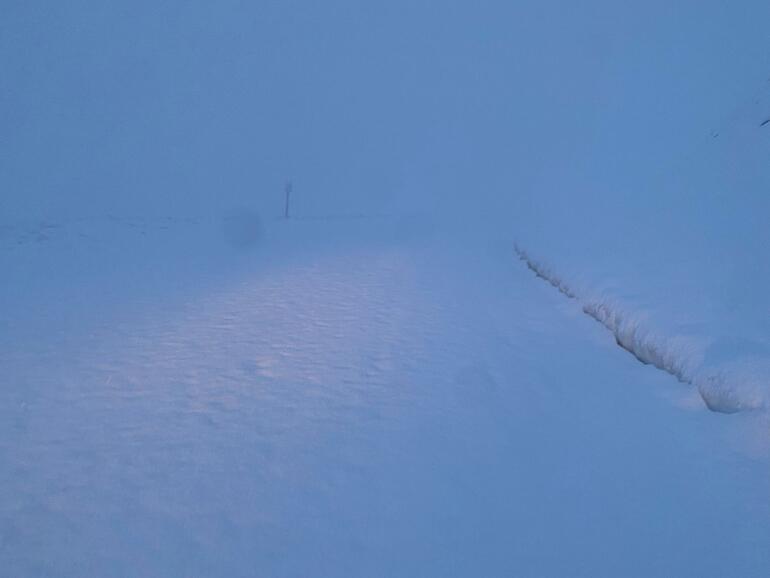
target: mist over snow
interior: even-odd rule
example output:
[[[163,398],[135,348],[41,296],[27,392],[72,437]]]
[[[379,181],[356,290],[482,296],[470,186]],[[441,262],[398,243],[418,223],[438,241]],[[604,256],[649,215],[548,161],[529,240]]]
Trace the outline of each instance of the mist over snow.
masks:
[[[2,1],[0,14],[0,568],[9,576],[764,576],[770,574],[770,226],[770,2],[712,0],[459,2],[247,1]]]

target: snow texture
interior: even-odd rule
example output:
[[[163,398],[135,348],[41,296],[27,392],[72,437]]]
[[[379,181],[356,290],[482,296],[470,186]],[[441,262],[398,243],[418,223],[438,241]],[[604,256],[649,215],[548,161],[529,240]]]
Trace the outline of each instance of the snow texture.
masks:
[[[448,2],[293,2],[17,1],[0,2],[0,519],[0,575],[11,577],[534,577],[770,577],[770,168],[768,0]],[[293,182],[288,219],[283,219],[286,181]]]

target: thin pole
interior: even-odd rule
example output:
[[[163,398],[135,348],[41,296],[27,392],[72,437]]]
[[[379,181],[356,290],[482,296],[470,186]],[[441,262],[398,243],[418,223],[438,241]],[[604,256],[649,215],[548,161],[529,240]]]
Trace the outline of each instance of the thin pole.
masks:
[[[292,191],[292,185],[291,181],[287,181],[285,188],[285,210],[284,215],[285,219],[289,219],[289,213],[290,195]]]

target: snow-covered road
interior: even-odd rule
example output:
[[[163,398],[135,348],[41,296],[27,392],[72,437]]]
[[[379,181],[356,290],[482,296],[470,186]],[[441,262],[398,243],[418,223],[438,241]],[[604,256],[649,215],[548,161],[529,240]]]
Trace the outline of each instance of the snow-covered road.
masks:
[[[412,238],[400,231],[397,242],[341,243],[332,250],[286,251],[284,258],[242,263],[235,274],[165,301],[148,298],[123,316],[95,319],[61,337],[15,338],[9,324],[0,339],[0,568],[9,576],[766,576],[770,563],[770,477],[763,415],[718,416],[707,411],[695,391],[620,351],[606,331],[520,265],[508,240],[478,241],[438,233]],[[8,297],[6,312],[16,328],[24,321]]]

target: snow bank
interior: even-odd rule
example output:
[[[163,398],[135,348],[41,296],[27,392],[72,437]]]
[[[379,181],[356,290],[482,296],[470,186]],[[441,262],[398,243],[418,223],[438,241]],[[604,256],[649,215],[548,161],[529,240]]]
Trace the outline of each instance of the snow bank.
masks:
[[[735,364],[717,370],[702,368],[703,356],[698,345],[685,336],[664,336],[644,324],[643,316],[624,310],[622,306],[608,297],[596,297],[576,291],[549,267],[534,259],[518,245],[514,245],[517,255],[534,274],[554,287],[565,296],[578,302],[585,313],[600,323],[612,333],[618,345],[644,364],[648,364],[668,373],[681,382],[694,385],[708,408],[714,412],[729,413],[764,408],[766,404],[766,387],[758,364]]]

